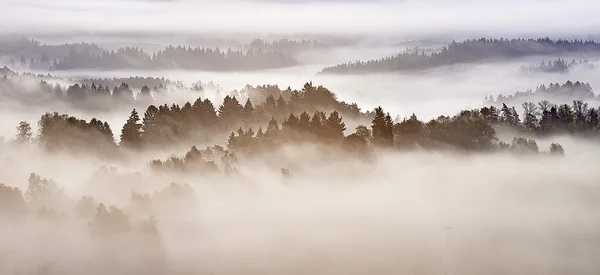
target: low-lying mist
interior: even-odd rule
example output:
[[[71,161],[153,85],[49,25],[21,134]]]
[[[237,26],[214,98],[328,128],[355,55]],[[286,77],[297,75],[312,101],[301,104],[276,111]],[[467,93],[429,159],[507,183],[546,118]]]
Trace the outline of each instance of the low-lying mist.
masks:
[[[487,3],[469,0],[437,1],[262,1],[258,0],[210,1],[104,1],[47,3],[39,0],[8,1],[0,11],[0,34],[38,34],[48,41],[72,33],[103,41],[105,49],[137,45],[120,51],[134,53],[144,48],[148,55],[116,55],[91,44],[45,45],[25,38],[6,48],[0,64],[0,242],[0,274],[46,275],[91,274],[312,274],[598,274],[600,187],[596,152],[600,149],[600,101],[592,89],[599,86],[597,57],[582,40],[578,52],[562,40],[551,41],[557,56],[534,56],[526,48],[538,46],[517,40],[499,48],[490,43],[457,52],[456,57],[483,49],[491,54],[450,62],[421,59],[424,65],[394,73],[320,74],[324,67],[351,61],[381,59],[421,44],[429,52],[451,43],[434,38],[458,31],[465,38],[484,30],[486,35],[551,34],[588,35],[599,23],[590,0],[543,2],[538,1]],[[357,39],[337,43],[243,41],[277,33],[312,33]],[[264,69],[265,60],[250,58],[252,45],[260,52],[264,49],[284,49],[298,61]],[[586,60],[558,71],[539,63],[556,58]],[[207,46],[239,44],[241,52],[206,50],[194,40],[206,34]],[[401,36],[432,37],[425,41],[397,41]],[[198,47],[162,47],[175,42]],[[243,32],[230,41],[222,37]],[[248,60],[255,60],[257,66],[246,66]],[[160,35],[172,31],[173,37]]]
[[[309,147],[288,146],[258,161],[239,161],[240,177],[206,177],[183,174],[154,175],[145,167],[117,164],[117,169],[102,176],[93,173],[99,165],[86,159],[35,154],[35,148],[3,147],[1,163],[7,173],[0,174],[0,182],[26,189],[29,173],[35,172],[64,188],[62,206],[55,216],[42,212],[32,212],[25,218],[0,219],[4,233],[0,239],[0,271],[5,274],[130,274],[138,272],[145,274],[298,274],[365,273],[374,271],[385,274],[407,273],[516,274],[595,274],[597,270],[594,260],[599,254],[597,226],[600,220],[594,217],[600,190],[595,184],[598,175],[592,152],[598,149],[598,144],[566,137],[561,141],[568,153],[565,158],[533,157],[521,158],[506,154],[470,155],[435,152],[378,153],[377,162],[366,162],[342,155],[330,156]],[[133,225],[154,215],[156,232],[152,234],[134,228],[127,234],[97,238],[94,229],[99,215],[78,216],[77,202],[83,195],[92,196],[100,202],[123,209]],[[172,182],[189,185],[193,191],[191,198],[184,200],[168,185]],[[132,191],[150,194],[152,204],[144,205],[132,198]],[[289,167],[292,177],[287,179],[278,172],[281,167]],[[146,158],[138,155],[138,164]]]
[[[125,77],[133,75],[161,77],[180,80],[187,84],[199,81],[212,81],[229,91],[242,89],[246,85],[255,85],[272,84],[279,85],[282,89],[289,86],[293,89],[300,87],[309,80],[316,85],[323,85],[336,93],[341,101],[354,102],[366,110],[371,109],[385,102],[386,107],[393,115],[408,116],[413,113],[424,119],[434,118],[441,114],[452,114],[459,110],[481,107],[486,96],[509,95],[519,91],[525,91],[543,84],[563,83],[569,80],[587,82],[593,87],[600,86],[595,76],[599,68],[576,67],[564,74],[550,74],[546,73],[524,74],[519,70],[522,65],[536,64],[544,60],[552,60],[547,57],[536,57],[518,61],[457,65],[451,68],[444,68],[412,73],[384,73],[361,75],[314,75],[327,64],[313,65],[306,65],[290,68],[252,72],[239,72],[173,71],[77,71],[55,72],[58,76],[79,77]]]

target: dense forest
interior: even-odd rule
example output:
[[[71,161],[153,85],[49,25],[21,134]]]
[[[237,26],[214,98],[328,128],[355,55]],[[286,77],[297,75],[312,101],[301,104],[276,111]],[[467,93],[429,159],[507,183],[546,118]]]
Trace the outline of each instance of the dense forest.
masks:
[[[552,40],[548,38],[532,39],[490,39],[483,38],[451,43],[437,52],[428,54],[417,49],[405,52],[392,57],[388,57],[376,60],[350,62],[325,68],[320,73],[344,74],[388,72],[403,71],[420,71],[448,65],[480,62],[488,60],[503,60],[538,55],[558,55],[571,53],[600,52],[600,44],[593,41],[571,40]]]
[[[337,101],[336,96],[324,87],[306,83],[301,90],[282,90],[277,100],[268,91],[268,87],[272,90],[279,90],[275,86],[259,86],[266,100],[256,105],[249,97],[243,104],[235,97],[226,96],[222,104],[216,107],[211,100],[198,98],[195,102],[188,102],[181,106],[176,104],[155,106],[151,104],[142,114],[133,108],[121,131],[119,144],[115,143],[113,131],[108,123],[95,119],[86,121],[65,114],[45,113],[38,122],[39,132],[36,141],[50,151],[87,152],[91,150],[106,157],[116,157],[123,148],[134,151],[177,144],[200,144],[213,141],[228,136],[227,151],[233,155],[252,156],[274,150],[285,144],[315,144],[362,155],[370,155],[373,149],[444,149],[468,152],[486,152],[502,150],[522,150],[526,143],[528,150],[539,152],[535,141],[516,137],[510,145],[497,139],[496,132],[497,127],[506,127],[529,136],[542,136],[560,133],[568,133],[587,136],[600,134],[598,110],[581,101],[559,105],[544,101],[537,104],[529,103],[523,104],[523,115],[519,115],[515,108],[504,105],[501,109],[494,106],[462,111],[454,116],[443,116],[427,121],[421,121],[413,114],[410,118],[394,122],[389,114],[380,107],[363,114],[356,105]],[[22,122],[18,127],[17,140],[30,140],[32,136],[30,123]],[[360,125],[354,129],[347,129],[343,118],[355,121],[371,122],[370,126]]]
[[[36,40],[24,37],[20,38],[8,37],[0,37],[0,57],[8,57],[7,64],[12,67],[17,65],[24,68],[41,69],[48,69],[54,60],[61,59],[68,55],[69,51],[73,50],[77,52],[87,52],[96,55],[101,54],[103,50],[100,46],[92,43],[66,43],[58,45],[43,44]]]
[[[159,78],[153,77],[149,77],[131,76],[133,77],[121,78],[95,78],[73,79],[69,80],[71,81],[90,86],[94,84],[96,85],[107,86],[112,87],[120,85],[122,83],[126,83],[130,88],[135,89],[140,89],[145,86],[148,87],[155,87],[162,86],[166,87],[179,84],[179,85],[183,85],[178,81],[172,81],[163,77]]]
[[[551,83],[548,85],[543,84],[537,87],[533,90],[529,89],[523,92],[516,92],[515,94],[506,96],[501,94],[494,99],[493,96],[486,96],[484,102],[491,105],[501,106],[502,104],[517,105],[527,101],[541,101],[545,100],[563,103],[572,102],[577,100],[596,103],[600,99],[594,92],[589,83],[567,81],[563,84],[555,83]]]
[[[271,41],[266,41],[262,39],[253,39],[248,46],[249,49],[254,50],[272,51],[279,52],[283,52],[288,54],[293,55],[306,51],[313,50],[322,49],[330,47],[330,45],[314,40],[298,40],[282,39]]]
[[[227,71],[232,70],[254,70],[287,67],[300,64],[294,58],[281,52],[256,50],[250,50],[245,52],[232,50],[222,51],[218,48],[214,49],[184,47],[180,46],[175,47],[170,46],[165,49],[151,54],[145,52],[141,49],[131,47],[121,48],[116,51],[104,51],[98,55],[87,52],[70,51],[66,57],[53,64],[49,69],[54,70],[89,69],[145,69],[149,70],[158,69],[181,69]]]
[[[547,62],[543,61],[537,65],[532,64],[525,66],[521,66],[520,71],[524,73],[568,73],[570,69],[576,66],[585,66],[590,69],[596,66],[588,60],[581,60],[577,61],[573,58],[569,63],[563,59],[559,58],[556,60]]]
[[[82,43],[76,44],[47,45],[35,40],[27,38],[16,39],[12,38],[6,38],[0,41],[0,57],[9,65],[14,68],[24,68],[40,70],[104,69],[187,69],[225,71],[234,70],[254,70],[278,68],[297,65],[300,63],[291,55],[302,51],[317,47],[323,47],[323,45],[315,41],[304,40],[298,41],[284,39],[271,42],[256,39],[251,44],[235,50],[230,48],[224,51],[217,48],[211,48],[175,46],[169,46],[162,50],[151,53],[138,48],[130,47],[125,47],[110,51],[95,44]]]
[[[249,184],[256,175],[243,172],[242,165],[255,161],[272,159],[286,148],[317,148],[318,158],[324,162],[347,161],[351,160],[369,165],[377,162],[383,154],[402,154],[418,151],[466,154],[498,154],[521,157],[562,157],[567,153],[559,143],[552,143],[546,151],[538,146],[535,137],[551,138],[555,135],[568,135],[597,139],[600,134],[600,108],[594,108],[582,101],[555,105],[547,101],[523,104],[521,116],[516,108],[503,105],[500,109],[493,106],[461,111],[451,116],[443,115],[428,121],[419,120],[415,114],[396,122],[381,106],[364,113],[356,104],[341,103],[334,93],[324,87],[307,83],[300,89],[281,89],[274,85],[247,86],[236,92],[239,97],[226,95],[221,105],[203,97],[184,104],[149,105],[144,109],[132,109],[121,129],[114,129],[105,121],[95,118],[87,120],[56,112],[41,114],[35,134],[31,123],[23,120],[17,125],[14,139],[0,142],[0,148],[34,149],[49,155],[73,155],[82,160],[90,157],[111,163],[138,162],[145,164],[144,173],[120,173],[113,167],[102,166],[88,179],[81,183],[92,195],[70,197],[58,181],[31,172],[24,189],[0,183],[0,218],[8,217],[12,223],[23,223],[25,217],[34,217],[44,222],[74,226],[85,224],[83,230],[99,242],[118,241],[120,253],[130,253],[140,258],[133,266],[142,274],[165,271],[168,256],[157,223],[168,224],[175,221],[184,227],[191,211],[198,211],[195,188],[186,183],[167,181],[174,178],[191,177],[208,181],[219,179]],[[89,86],[85,88],[123,100],[131,100],[132,96],[125,82],[114,90]],[[129,262],[119,260],[107,267],[88,260],[81,268],[100,268],[104,271],[132,268]],[[188,152],[163,158],[150,158],[146,153],[156,150],[169,150],[183,145]],[[293,184],[295,170],[277,163],[281,169],[281,184]],[[170,183],[152,192],[143,187],[155,181],[165,181]],[[514,138],[504,141],[499,138],[500,131],[516,134]],[[125,197],[126,204],[113,205],[114,197]],[[183,232],[200,232],[195,227]],[[43,268],[61,269],[57,265]]]

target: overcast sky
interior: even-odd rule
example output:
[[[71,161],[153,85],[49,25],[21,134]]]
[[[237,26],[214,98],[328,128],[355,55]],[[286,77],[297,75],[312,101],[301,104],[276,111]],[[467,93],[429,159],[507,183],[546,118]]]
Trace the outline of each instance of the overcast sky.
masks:
[[[266,34],[271,33],[401,34],[419,34],[426,35],[446,33],[466,34],[515,35],[549,36],[570,34],[583,36],[594,33],[600,26],[600,18],[597,13],[600,3],[593,0],[555,0],[551,1],[531,0],[480,1],[470,0],[368,1],[358,0],[333,1],[286,0],[262,0],[178,1],[144,0],[136,1],[114,0],[88,0],[84,1],[66,0],[51,1],[43,0],[0,0],[0,33],[41,34],[79,32],[164,32],[201,34],[206,33],[234,33],[245,32]]]

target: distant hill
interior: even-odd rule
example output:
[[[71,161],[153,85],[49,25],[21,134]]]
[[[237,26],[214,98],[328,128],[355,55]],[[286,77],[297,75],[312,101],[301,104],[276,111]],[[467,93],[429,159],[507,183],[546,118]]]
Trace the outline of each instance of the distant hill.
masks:
[[[461,42],[452,42],[438,52],[428,53],[416,49],[399,54],[395,56],[382,58],[378,60],[360,61],[345,63],[325,68],[319,73],[328,74],[353,74],[389,72],[416,71],[457,64],[481,62],[486,60],[509,59],[537,55],[553,55],[586,52],[600,53],[600,43],[592,41],[572,40],[552,40],[548,38],[532,39],[490,39],[483,38],[474,40],[468,40]]]

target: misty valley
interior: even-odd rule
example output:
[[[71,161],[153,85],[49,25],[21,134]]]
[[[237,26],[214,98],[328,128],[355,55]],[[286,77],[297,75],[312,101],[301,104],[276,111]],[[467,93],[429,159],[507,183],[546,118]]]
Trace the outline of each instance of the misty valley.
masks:
[[[467,0],[452,0],[464,13],[443,2],[401,3],[340,0],[315,3],[299,1],[226,0],[251,14],[265,13],[261,18],[247,19],[245,13],[211,1],[91,1],[87,3],[0,0],[0,23],[9,28],[0,32],[0,232],[0,274],[215,274],[598,274],[600,250],[600,190],[597,157],[600,135],[600,43],[591,32],[597,23],[590,19],[567,23],[560,28],[534,22],[544,14],[530,12],[530,18],[520,18],[507,4],[469,5]],[[547,5],[548,16],[563,13],[574,15],[588,14],[562,1]],[[493,17],[495,9],[525,26],[520,31],[504,17]],[[544,9],[544,3],[526,0],[522,10]],[[13,12],[31,20],[10,27]],[[455,15],[472,24],[442,23]],[[363,9],[380,14],[381,18],[358,16]],[[343,11],[360,23],[333,14],[334,9]],[[106,22],[100,18],[111,10],[114,18]],[[124,15],[125,8],[143,13]],[[396,20],[392,10],[407,18]],[[467,12],[481,12],[486,20]],[[60,17],[72,16],[71,25]],[[307,20],[302,26],[290,21]],[[392,30],[413,22],[403,30]]]

